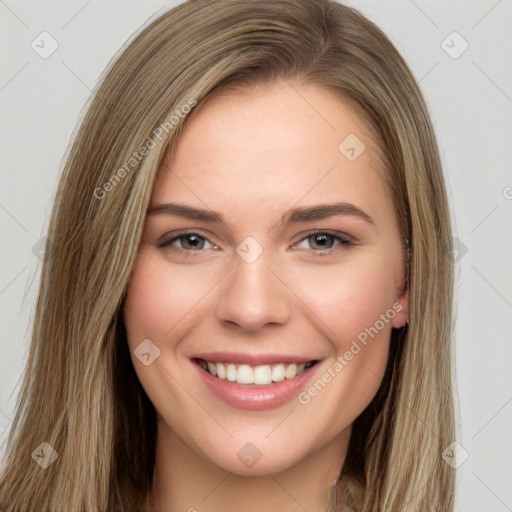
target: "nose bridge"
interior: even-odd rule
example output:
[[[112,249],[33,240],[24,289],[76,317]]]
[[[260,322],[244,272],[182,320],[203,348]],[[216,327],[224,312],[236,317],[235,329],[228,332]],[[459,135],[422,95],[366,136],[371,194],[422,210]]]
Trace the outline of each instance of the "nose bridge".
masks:
[[[234,262],[234,267],[224,281],[216,311],[219,321],[230,322],[236,324],[244,330],[253,331],[262,327],[266,324],[283,324],[288,320],[291,308],[291,298],[285,286],[275,275],[276,270],[268,268],[273,266],[268,252],[253,246],[250,240],[246,243],[242,242],[238,247]]]

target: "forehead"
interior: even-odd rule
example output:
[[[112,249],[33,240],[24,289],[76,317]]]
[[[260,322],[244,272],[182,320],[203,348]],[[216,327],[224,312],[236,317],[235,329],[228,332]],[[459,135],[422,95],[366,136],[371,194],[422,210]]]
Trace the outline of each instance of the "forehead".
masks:
[[[329,91],[310,85],[293,85],[285,83],[220,94],[199,108],[188,120],[181,134],[172,157],[166,164],[161,177],[155,188],[153,203],[181,199],[217,210],[251,210],[256,206],[265,206],[268,211],[303,201],[360,201],[385,194],[379,147],[361,117],[346,103]]]

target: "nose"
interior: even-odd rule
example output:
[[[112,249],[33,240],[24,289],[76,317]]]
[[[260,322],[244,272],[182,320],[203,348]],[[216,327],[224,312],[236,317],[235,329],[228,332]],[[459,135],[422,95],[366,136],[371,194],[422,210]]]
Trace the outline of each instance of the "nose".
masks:
[[[236,326],[240,329],[247,332],[255,332],[267,325],[276,324],[284,324],[290,319],[293,295],[279,276],[279,271],[268,259],[264,251],[255,261],[249,263],[240,257],[236,256],[233,268],[222,282],[222,286],[219,292],[220,298],[216,306],[216,313],[218,320],[222,323]]]

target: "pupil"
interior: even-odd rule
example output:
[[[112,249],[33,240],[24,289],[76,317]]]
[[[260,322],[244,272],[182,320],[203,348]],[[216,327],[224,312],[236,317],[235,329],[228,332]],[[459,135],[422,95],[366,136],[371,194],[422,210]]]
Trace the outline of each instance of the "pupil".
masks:
[[[329,248],[332,246],[332,242],[333,240],[331,236],[327,234],[320,234],[318,235],[313,235],[314,245],[318,246],[320,248]]]
[[[195,235],[185,235],[181,241],[185,240],[184,246],[196,250],[202,248],[201,238]]]

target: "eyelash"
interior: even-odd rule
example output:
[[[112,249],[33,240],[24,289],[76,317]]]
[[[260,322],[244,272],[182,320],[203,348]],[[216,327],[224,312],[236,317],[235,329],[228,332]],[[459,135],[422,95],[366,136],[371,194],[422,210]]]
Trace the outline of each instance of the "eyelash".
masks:
[[[342,249],[331,248],[326,250],[321,250],[309,249],[315,256],[322,257],[336,254],[344,251],[348,247],[356,245],[352,239],[343,233],[327,230],[317,230],[308,233],[296,243],[293,245],[296,245],[316,235],[326,235],[333,238],[335,242],[340,242],[336,245],[342,246]],[[214,243],[210,242],[206,236],[197,231],[186,231],[176,232],[166,236],[156,244],[158,248],[167,248],[172,246],[172,243],[187,235],[195,235],[207,241],[215,247],[217,247]],[[174,246],[172,249],[188,257],[197,255],[207,249],[189,250]]]

